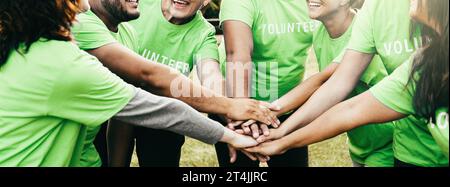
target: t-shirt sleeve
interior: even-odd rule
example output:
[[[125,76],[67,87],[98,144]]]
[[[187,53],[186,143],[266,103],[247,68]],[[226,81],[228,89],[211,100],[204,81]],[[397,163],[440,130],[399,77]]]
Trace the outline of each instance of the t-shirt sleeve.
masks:
[[[49,115],[70,120],[89,126],[97,126],[108,120],[123,108],[131,100],[135,93],[134,87],[126,83],[107,69],[94,57],[83,51],[79,51],[79,55],[75,55],[76,59],[68,59],[69,61],[65,72],[61,73],[60,77],[55,84],[53,90],[56,90],[49,96]]]
[[[409,80],[412,61],[408,61],[403,64],[398,68],[389,76],[384,79],[379,83],[370,89],[370,91],[378,101],[379,101],[389,108],[398,112],[406,115],[410,115],[415,113],[413,105],[414,87],[413,83],[408,84],[408,80]]]
[[[354,24],[352,32],[352,36],[349,42],[348,49],[350,49],[364,53],[372,54],[376,53],[376,49],[374,37],[373,33],[374,31],[374,21],[373,9],[376,8],[377,2],[379,0],[367,0],[364,4],[361,10],[359,11]]]
[[[347,48],[344,48],[339,54],[336,58],[334,58],[332,62],[335,63],[340,64],[343,59],[344,56],[347,51]]]
[[[208,59],[219,61],[219,57],[218,46],[217,40],[215,34],[215,29],[211,27],[208,32],[207,32],[203,38],[204,38],[204,40],[199,47],[199,48],[196,53],[196,60],[200,60],[200,61]]]
[[[246,24],[251,28],[253,27],[254,18],[255,12],[255,8],[252,0],[223,0],[221,4],[220,19],[220,25],[222,25],[224,21],[228,21],[231,20],[244,22]]]
[[[77,16],[77,21],[72,28],[72,32],[79,48],[83,50],[90,50],[99,48],[108,44],[117,42],[114,37],[110,33],[110,32],[101,20],[91,13],[89,12],[87,13],[82,13]]]

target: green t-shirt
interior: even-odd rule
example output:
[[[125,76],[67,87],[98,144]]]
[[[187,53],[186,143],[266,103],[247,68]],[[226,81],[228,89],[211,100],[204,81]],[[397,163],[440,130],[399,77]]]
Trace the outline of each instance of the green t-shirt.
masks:
[[[429,129],[432,135],[436,142],[440,147],[447,159],[449,158],[449,122],[448,107],[446,108],[441,108],[436,111],[436,124],[432,123],[429,125]]]
[[[354,50],[365,53],[374,54],[378,54],[383,62],[389,75],[399,66],[409,58],[417,49],[421,47],[421,41],[419,28],[414,34],[412,38],[410,34],[411,24],[409,13],[410,5],[410,0],[366,0],[355,22],[351,39],[348,48]]]
[[[113,43],[120,43],[135,52],[138,52],[139,46],[136,32],[135,31],[132,26],[127,23],[123,23],[119,24],[117,33],[110,31],[102,21],[91,10],[85,13],[79,14],[77,18],[78,22],[73,26],[72,31],[79,46],[81,50],[90,50],[94,49]],[[81,165],[87,167],[100,167],[102,164],[100,157],[97,151],[93,142],[101,127],[93,127],[88,129],[86,140],[86,146],[83,152]]]
[[[243,22],[248,25],[252,30],[254,47],[252,57],[254,67],[252,79],[252,97],[259,100],[268,101],[273,101],[280,98],[299,84],[303,79],[308,50],[312,43],[312,35],[314,31],[320,23],[309,18],[306,1],[288,0],[227,0],[223,0],[221,5],[220,20],[222,25],[224,21],[234,20]]]
[[[182,25],[175,25],[166,20],[162,13],[161,6],[161,0],[141,0],[139,7],[141,14],[140,18],[130,22],[137,32],[139,37],[140,55],[153,62],[158,62],[169,66],[188,76],[197,62],[208,59],[219,60],[217,48],[217,41],[215,37],[215,29],[202,15],[199,11],[190,22]]]
[[[409,15],[410,4],[410,0],[366,0],[355,22],[352,33],[352,37],[349,43],[348,49],[354,50],[365,53],[375,54],[379,55],[389,75],[403,63],[408,60],[411,55],[422,45],[420,27],[414,25],[415,31],[411,36],[412,22]],[[394,157],[405,162],[420,165],[429,165],[435,161],[428,161],[429,156],[426,152],[416,151],[419,150],[424,150],[428,149],[426,144],[420,144],[411,146],[414,142],[414,138],[418,135],[415,129],[411,129],[412,124],[421,124],[420,120],[411,115],[410,117],[394,122],[394,137],[393,143]]]
[[[412,117],[404,118],[408,121],[400,121],[395,126],[394,133],[394,143],[393,145],[395,157],[401,161],[414,165],[427,167],[444,166],[448,166],[449,162],[448,158],[443,153],[431,134],[429,128],[430,124],[427,124],[425,120],[417,116],[413,118]],[[412,83],[408,85],[408,82],[411,70],[412,60],[403,64],[388,77],[375,86],[370,90],[374,97],[389,108],[403,114],[415,116],[415,111],[413,105],[413,99],[415,91],[415,87]]]
[[[10,56],[5,65],[0,68],[0,124],[0,166],[80,166],[80,159],[86,135],[86,127],[94,127],[98,126],[121,110],[135,94],[132,87],[110,72],[95,58],[81,50],[71,42],[48,40],[41,39],[33,44],[28,52],[20,54],[16,51],[11,52]]]
[[[350,154],[353,161],[372,167],[390,167],[394,165],[394,160],[392,147],[393,131],[393,123],[389,123],[379,124],[375,124],[361,127],[348,132]],[[352,24],[343,35],[337,38],[331,38],[324,25],[320,25],[313,35],[313,46],[319,65],[319,70],[322,71],[328,67],[333,62],[341,62],[335,60],[338,58],[344,53],[352,34],[353,20]],[[352,94],[352,96],[360,94],[366,91],[387,76],[387,72],[379,56],[376,55],[362,77]],[[355,15],[354,21],[355,20],[358,15]]]

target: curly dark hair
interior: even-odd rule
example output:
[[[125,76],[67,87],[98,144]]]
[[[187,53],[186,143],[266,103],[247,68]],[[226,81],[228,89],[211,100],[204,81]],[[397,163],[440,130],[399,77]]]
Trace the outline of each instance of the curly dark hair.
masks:
[[[72,39],[70,29],[76,17],[76,14],[80,12],[80,0],[0,0],[0,67],[7,61],[8,57],[12,50],[18,50],[20,44],[25,44],[25,53],[33,43],[42,38],[50,40],[71,41]]]

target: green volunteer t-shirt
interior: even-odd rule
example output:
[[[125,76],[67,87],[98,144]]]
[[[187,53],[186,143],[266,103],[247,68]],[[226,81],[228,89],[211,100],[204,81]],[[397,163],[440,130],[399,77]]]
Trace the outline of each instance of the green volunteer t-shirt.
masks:
[[[122,109],[134,95],[134,89],[109,71],[95,58],[81,50],[71,42],[58,41],[41,39],[31,45],[30,50],[25,53],[21,45],[21,55],[16,51],[11,52],[8,60],[0,69],[0,119],[0,166],[80,166],[80,159],[86,135],[86,127],[97,127]]]
[[[422,44],[420,35],[421,35],[420,27],[414,25],[409,15],[410,4],[410,0],[366,0],[364,5],[360,12],[355,22],[348,48],[349,49],[365,53],[370,53],[379,55],[389,75],[411,56]],[[409,142],[415,137],[419,137],[421,133],[411,128],[411,124],[417,124],[422,122],[413,116],[408,116],[410,117],[394,122],[394,138],[393,143],[394,157],[405,162],[420,165],[427,165],[430,161],[425,160],[431,155],[427,155],[427,152],[421,152],[416,150],[428,149],[426,144],[421,144],[413,146]],[[415,155],[414,159],[411,155]]]
[[[139,50],[139,46],[136,32],[135,31],[132,26],[127,23],[122,23],[118,25],[118,33],[111,32],[102,21],[102,20],[95,15],[92,11],[88,11],[88,12],[80,14],[77,17],[78,22],[73,26],[72,31],[79,46],[82,50],[90,50],[94,49],[113,43],[120,43],[126,47],[137,53]],[[88,128],[86,140],[86,146],[83,152],[82,161],[81,165],[87,167],[99,167],[103,164],[93,142],[101,127],[91,127],[93,128]]]
[[[252,57],[254,67],[252,81],[252,97],[259,100],[268,101],[273,101],[280,98],[300,83],[303,79],[308,50],[312,43],[312,35],[314,31],[320,23],[309,18],[306,1],[288,0],[278,1],[250,0],[223,0],[221,7],[220,18],[221,24],[226,21],[240,21],[248,25],[252,29],[254,47]]]
[[[439,109],[436,112],[436,118],[435,116],[436,123],[432,123],[429,125],[429,129],[432,135],[436,142],[440,147],[447,159],[449,158],[449,121],[448,108],[449,107],[445,108],[444,107]]]
[[[348,132],[350,154],[353,161],[372,167],[391,167],[394,163],[392,146],[393,132],[393,123],[389,123],[379,124],[375,124],[361,127]],[[335,62],[340,63],[335,59],[340,57],[345,52],[352,33],[353,22],[344,34],[337,38],[331,38],[325,26],[324,25],[320,25],[313,35],[313,46],[318,62],[320,71],[325,70],[331,63]],[[371,63],[361,78],[361,79],[352,94],[354,96],[363,93],[387,76],[387,72],[379,56],[375,56]],[[355,15],[354,21],[355,20],[358,15]]]
[[[409,14],[410,4],[410,0],[366,0],[355,22],[351,39],[348,48],[354,50],[365,53],[374,54],[378,54],[386,67],[387,72],[390,74],[399,66],[409,58],[421,45],[420,29],[417,29],[411,37],[411,23]]]
[[[414,165],[427,167],[448,166],[449,162],[448,158],[444,154],[430,132],[429,127],[432,124],[427,124],[426,120],[414,115],[416,114],[413,105],[413,99],[415,91],[415,85],[412,83],[408,84],[411,71],[412,59],[408,62],[403,64],[388,77],[375,86],[370,90],[374,97],[379,101],[391,109],[403,114],[414,116],[414,118],[408,117],[406,121],[398,121],[399,124],[395,124],[394,136],[395,136],[393,145],[395,157],[401,161]]]
[[[217,48],[217,41],[215,37],[215,29],[202,15],[199,11],[190,22],[182,25],[176,25],[169,22],[163,15],[161,5],[161,0],[141,0],[139,6],[141,14],[140,18],[130,22],[137,32],[139,37],[140,55],[153,62],[158,62],[171,67],[188,76],[196,63],[206,59],[219,60]]]

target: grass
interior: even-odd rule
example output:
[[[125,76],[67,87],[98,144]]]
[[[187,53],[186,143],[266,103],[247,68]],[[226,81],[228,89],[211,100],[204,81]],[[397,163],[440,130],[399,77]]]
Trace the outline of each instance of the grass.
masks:
[[[309,167],[351,167],[352,163],[348,151],[347,136],[344,134],[340,135],[340,136],[309,146]],[[183,147],[180,165],[182,167],[219,167],[214,146],[205,144],[194,139],[186,138],[186,142]],[[318,71],[317,63],[312,53],[310,54],[306,68],[306,77],[309,77]],[[136,155],[134,153],[131,167],[137,167],[138,165]]]

